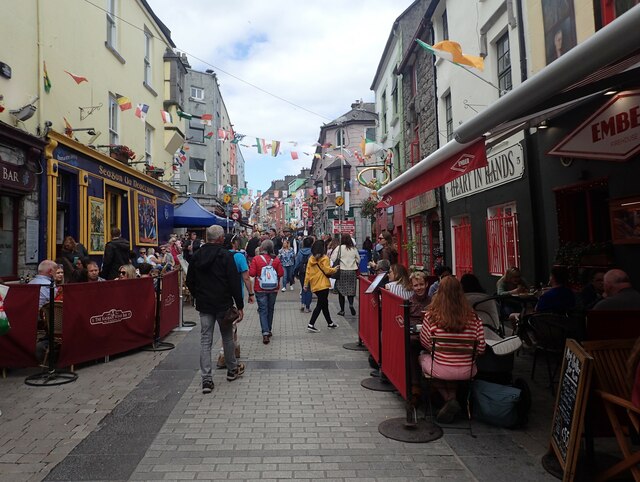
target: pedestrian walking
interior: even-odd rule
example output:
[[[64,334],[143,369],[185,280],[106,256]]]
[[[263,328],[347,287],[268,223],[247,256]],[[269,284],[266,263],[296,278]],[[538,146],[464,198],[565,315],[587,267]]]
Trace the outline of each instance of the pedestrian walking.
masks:
[[[284,271],[281,262],[276,256],[274,250],[274,243],[270,240],[264,240],[260,246],[259,251],[259,255],[254,257],[249,268],[249,275],[255,278],[254,285],[254,290],[257,302],[263,340],[263,344],[269,344],[272,336],[273,322],[275,305],[277,297],[279,285],[279,279],[284,275]]]
[[[305,280],[304,289],[316,294],[317,299],[317,303],[307,327],[308,331],[316,333],[321,331],[314,325],[321,311],[327,322],[329,328],[336,328],[340,326],[332,321],[328,306],[328,297],[331,284],[330,283],[329,277],[337,272],[338,268],[331,267],[329,258],[325,253],[324,241],[319,240],[313,243],[311,250],[312,256],[309,258],[305,275]]]
[[[289,240],[283,238],[283,247],[279,250],[278,256],[280,260],[284,270],[284,275],[282,279],[282,292],[286,291],[287,283],[292,291],[294,289],[293,284],[294,284],[293,277],[293,271],[295,260],[295,254],[293,249],[290,244]]]
[[[211,351],[215,322],[217,321],[221,333],[227,370],[227,381],[234,381],[244,373],[245,365],[237,362],[233,337],[233,324],[242,321],[244,304],[241,288],[241,279],[232,254],[223,247],[224,231],[222,227],[214,225],[206,229],[206,242],[192,256],[187,275],[186,284],[196,303],[196,310],[200,313],[201,331],[200,365],[202,381],[202,393],[212,393],[213,387]]]
[[[130,248],[129,241],[122,237],[120,228],[115,227],[111,229],[111,235],[112,239],[106,244],[103,258],[102,273],[101,275],[104,279],[111,280],[118,278],[120,266],[129,264],[130,252]]]
[[[341,238],[340,245],[332,254],[331,258],[332,266],[340,268],[340,278],[336,281],[335,286],[338,294],[340,309],[337,315],[344,316],[345,312],[345,296],[348,300],[351,315],[355,315],[354,301],[356,293],[357,273],[360,261],[360,256],[358,251],[353,242],[353,240],[349,234],[342,234]]]
[[[312,291],[304,289],[305,283],[305,278],[308,261],[311,256],[311,247],[314,241],[312,237],[307,237],[302,242],[302,247],[299,251],[296,257],[294,267],[294,275],[300,280],[301,290],[300,296],[301,304],[300,311],[309,313],[312,299]]]

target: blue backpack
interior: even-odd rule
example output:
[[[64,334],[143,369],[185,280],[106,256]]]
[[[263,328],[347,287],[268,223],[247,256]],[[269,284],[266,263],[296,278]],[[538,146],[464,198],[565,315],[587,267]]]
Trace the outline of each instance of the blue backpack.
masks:
[[[275,269],[272,265],[273,259],[270,259],[267,265],[263,266],[258,280],[259,285],[262,290],[272,290],[277,289],[278,285],[278,277],[277,273]],[[262,260],[267,263],[266,259],[261,255]]]

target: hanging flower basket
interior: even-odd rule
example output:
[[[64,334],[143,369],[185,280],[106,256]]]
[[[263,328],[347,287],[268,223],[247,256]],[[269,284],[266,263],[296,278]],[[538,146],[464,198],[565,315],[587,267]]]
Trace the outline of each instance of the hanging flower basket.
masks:
[[[135,159],[136,155],[134,151],[131,150],[128,146],[124,145],[109,145],[110,158],[111,157],[123,163],[128,164],[128,161]]]

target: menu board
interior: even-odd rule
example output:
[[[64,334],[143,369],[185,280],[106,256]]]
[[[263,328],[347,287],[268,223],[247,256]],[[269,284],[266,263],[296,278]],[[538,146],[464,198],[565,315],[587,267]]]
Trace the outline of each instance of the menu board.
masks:
[[[574,480],[575,470],[583,427],[584,415],[591,376],[591,365],[592,359],[575,340],[569,339],[566,343],[552,423],[551,434],[551,445],[564,471],[563,481]]]

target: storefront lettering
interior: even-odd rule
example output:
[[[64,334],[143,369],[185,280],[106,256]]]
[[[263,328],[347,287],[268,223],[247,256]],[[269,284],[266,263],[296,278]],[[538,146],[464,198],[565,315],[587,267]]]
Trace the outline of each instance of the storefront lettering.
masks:
[[[3,166],[2,171],[3,179],[4,181],[19,182],[18,177],[18,172],[16,171],[11,171],[6,167]]]
[[[16,165],[0,160],[0,187],[12,189],[24,192],[32,191],[35,186],[35,175],[23,165]]]
[[[522,156],[523,151],[519,143],[488,157],[488,166],[467,173],[445,185],[445,194],[447,201],[450,201],[492,188],[521,178],[524,173],[524,164]]]
[[[155,192],[153,188],[144,184],[137,182],[139,181],[134,180],[133,182],[133,186],[134,188],[147,193],[152,194]]]
[[[146,193],[153,195],[155,195],[155,189],[148,185],[142,183],[126,175],[106,168],[100,165],[98,169],[100,175],[104,176],[104,177],[113,181],[118,182],[127,186]]]
[[[595,143],[603,140],[608,137],[616,135],[636,127],[640,126],[640,106],[637,105],[629,110],[609,117],[608,119],[597,122],[591,125],[592,141]]]

